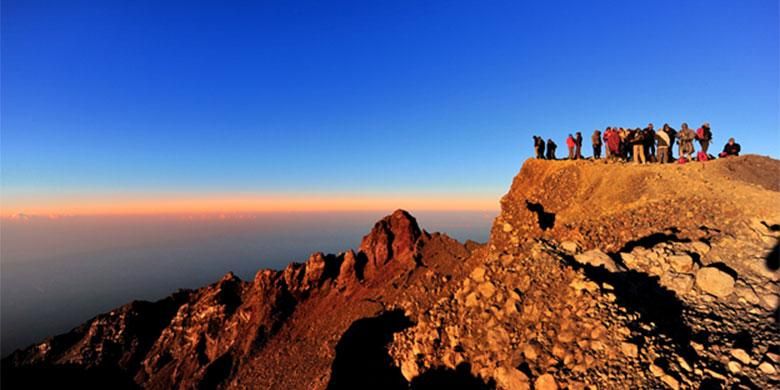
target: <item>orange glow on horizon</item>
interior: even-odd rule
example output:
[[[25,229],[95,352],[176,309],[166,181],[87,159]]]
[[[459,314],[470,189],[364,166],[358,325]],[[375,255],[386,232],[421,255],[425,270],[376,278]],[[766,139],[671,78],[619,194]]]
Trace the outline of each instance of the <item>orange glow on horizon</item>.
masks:
[[[475,195],[471,194],[464,196],[425,194],[421,195],[375,196],[344,196],[334,195],[306,197],[302,196],[160,196],[147,196],[63,197],[51,201],[25,199],[16,201],[2,201],[0,217],[11,218],[20,214],[40,216],[134,215],[194,214],[244,213],[263,212],[312,212],[335,211],[369,211],[402,209],[433,211],[490,211],[498,209],[497,197],[493,195]]]

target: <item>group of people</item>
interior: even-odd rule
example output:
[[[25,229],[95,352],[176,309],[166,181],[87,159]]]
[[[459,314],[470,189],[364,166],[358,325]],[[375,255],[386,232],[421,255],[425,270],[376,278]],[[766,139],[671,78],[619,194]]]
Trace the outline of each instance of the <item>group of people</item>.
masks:
[[[652,122],[645,129],[637,128],[607,127],[603,133],[597,128],[591,136],[594,159],[600,159],[603,145],[606,159],[629,161],[643,164],[652,162],[663,163],[678,161],[682,163],[694,160],[703,161],[716,158],[708,153],[713,136],[709,123],[705,123],[695,131],[690,128],[687,123],[682,123],[679,132],[665,123],[661,129],[656,131]],[[542,137],[534,136],[534,146],[536,158],[543,159],[555,160],[557,145],[551,138],[545,142]],[[566,145],[568,149],[568,160],[583,159],[582,152],[583,137],[579,131],[575,135],[569,134],[566,140]],[[740,145],[730,138],[719,155],[721,157],[738,156],[741,150]],[[678,144],[678,151],[679,159],[673,158],[673,145]],[[694,142],[698,142],[700,146],[698,154],[695,150]]]

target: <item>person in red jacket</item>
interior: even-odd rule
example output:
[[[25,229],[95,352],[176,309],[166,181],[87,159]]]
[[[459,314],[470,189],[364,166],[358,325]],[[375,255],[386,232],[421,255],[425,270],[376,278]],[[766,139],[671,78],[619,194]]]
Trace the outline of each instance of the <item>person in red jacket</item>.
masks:
[[[569,134],[567,139],[566,140],[566,144],[568,148],[568,158],[569,160],[573,160],[576,158],[575,154],[575,150],[576,142],[572,134]]]
[[[618,159],[622,157],[620,152],[621,146],[621,141],[619,133],[613,127],[610,134],[607,140],[607,145],[610,151],[610,155],[614,158]]]

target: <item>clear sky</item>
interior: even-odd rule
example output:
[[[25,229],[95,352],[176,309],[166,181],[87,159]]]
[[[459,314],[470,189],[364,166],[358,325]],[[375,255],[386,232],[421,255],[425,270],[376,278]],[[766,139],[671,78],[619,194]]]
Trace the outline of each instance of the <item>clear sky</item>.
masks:
[[[2,212],[104,212],[115,206],[135,210],[162,210],[184,198],[198,210],[251,208],[274,203],[289,208],[359,208],[404,206],[477,209],[495,207],[524,159],[531,155],[532,134],[555,138],[560,146],[569,132],[591,133],[594,128],[688,122],[694,128],[706,120],[712,125],[716,150],[733,135],[747,152],[778,156],[780,145],[778,118],[779,54],[778,2],[774,0],[726,1],[353,1],[204,2],[198,1],[61,1],[3,0],[0,81]]]

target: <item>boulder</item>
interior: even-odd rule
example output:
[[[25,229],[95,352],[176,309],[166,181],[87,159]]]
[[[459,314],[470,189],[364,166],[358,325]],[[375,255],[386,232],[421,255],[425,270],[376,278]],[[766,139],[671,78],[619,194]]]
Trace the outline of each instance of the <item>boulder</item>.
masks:
[[[579,245],[575,242],[571,241],[562,241],[560,245],[561,249],[569,253],[575,253],[579,250]]]
[[[730,351],[731,355],[732,356],[744,364],[749,364],[751,360],[749,355],[743,349],[737,348],[738,349],[733,349]]]
[[[703,267],[696,274],[696,284],[702,291],[720,298],[726,297],[732,293],[734,289],[734,285],[735,281],[733,277],[717,268],[713,267]]]
[[[628,357],[637,357],[638,355],[638,348],[636,344],[626,342],[622,342],[624,343],[621,343],[621,349],[624,355]]]
[[[694,284],[694,279],[692,275],[688,274],[682,274],[668,273],[661,276],[661,283],[664,287],[668,288],[678,294],[683,295],[690,291]]]
[[[759,370],[764,373],[769,375],[777,373],[776,372],[775,366],[768,362],[762,362],[758,367]]]
[[[530,385],[529,378],[522,372],[512,367],[500,367],[495,371],[494,376],[499,388],[503,389],[512,390],[516,389],[521,390],[526,389],[530,389]]]
[[[707,243],[700,241],[696,241],[691,244],[692,247],[694,251],[695,251],[701,255],[705,255],[706,254],[710,251],[710,247]]]
[[[636,256],[631,253],[627,253],[623,252],[624,253],[620,253],[620,255],[621,259],[626,266],[632,268],[637,265],[638,261]]]
[[[479,267],[474,268],[470,275],[471,279],[472,279],[477,282],[483,282],[486,271],[484,267],[479,266]]]
[[[552,375],[548,373],[549,374],[544,374],[540,376],[535,380],[534,385],[535,390],[556,390],[559,388],[557,383]]]
[[[478,292],[485,298],[489,298],[493,296],[496,290],[494,284],[488,281],[481,284],[477,287]]]
[[[608,255],[601,251],[597,249],[593,249],[576,255],[574,260],[581,264],[587,264],[598,267],[598,266],[602,266],[611,272],[616,272],[620,270],[616,263]]]
[[[668,387],[674,390],[678,390],[679,388],[679,383],[677,379],[670,375],[662,375],[661,379]]]
[[[680,255],[674,255],[667,258],[668,263],[675,272],[681,273],[690,272],[693,268],[693,261],[692,257],[686,254],[682,254]]]

